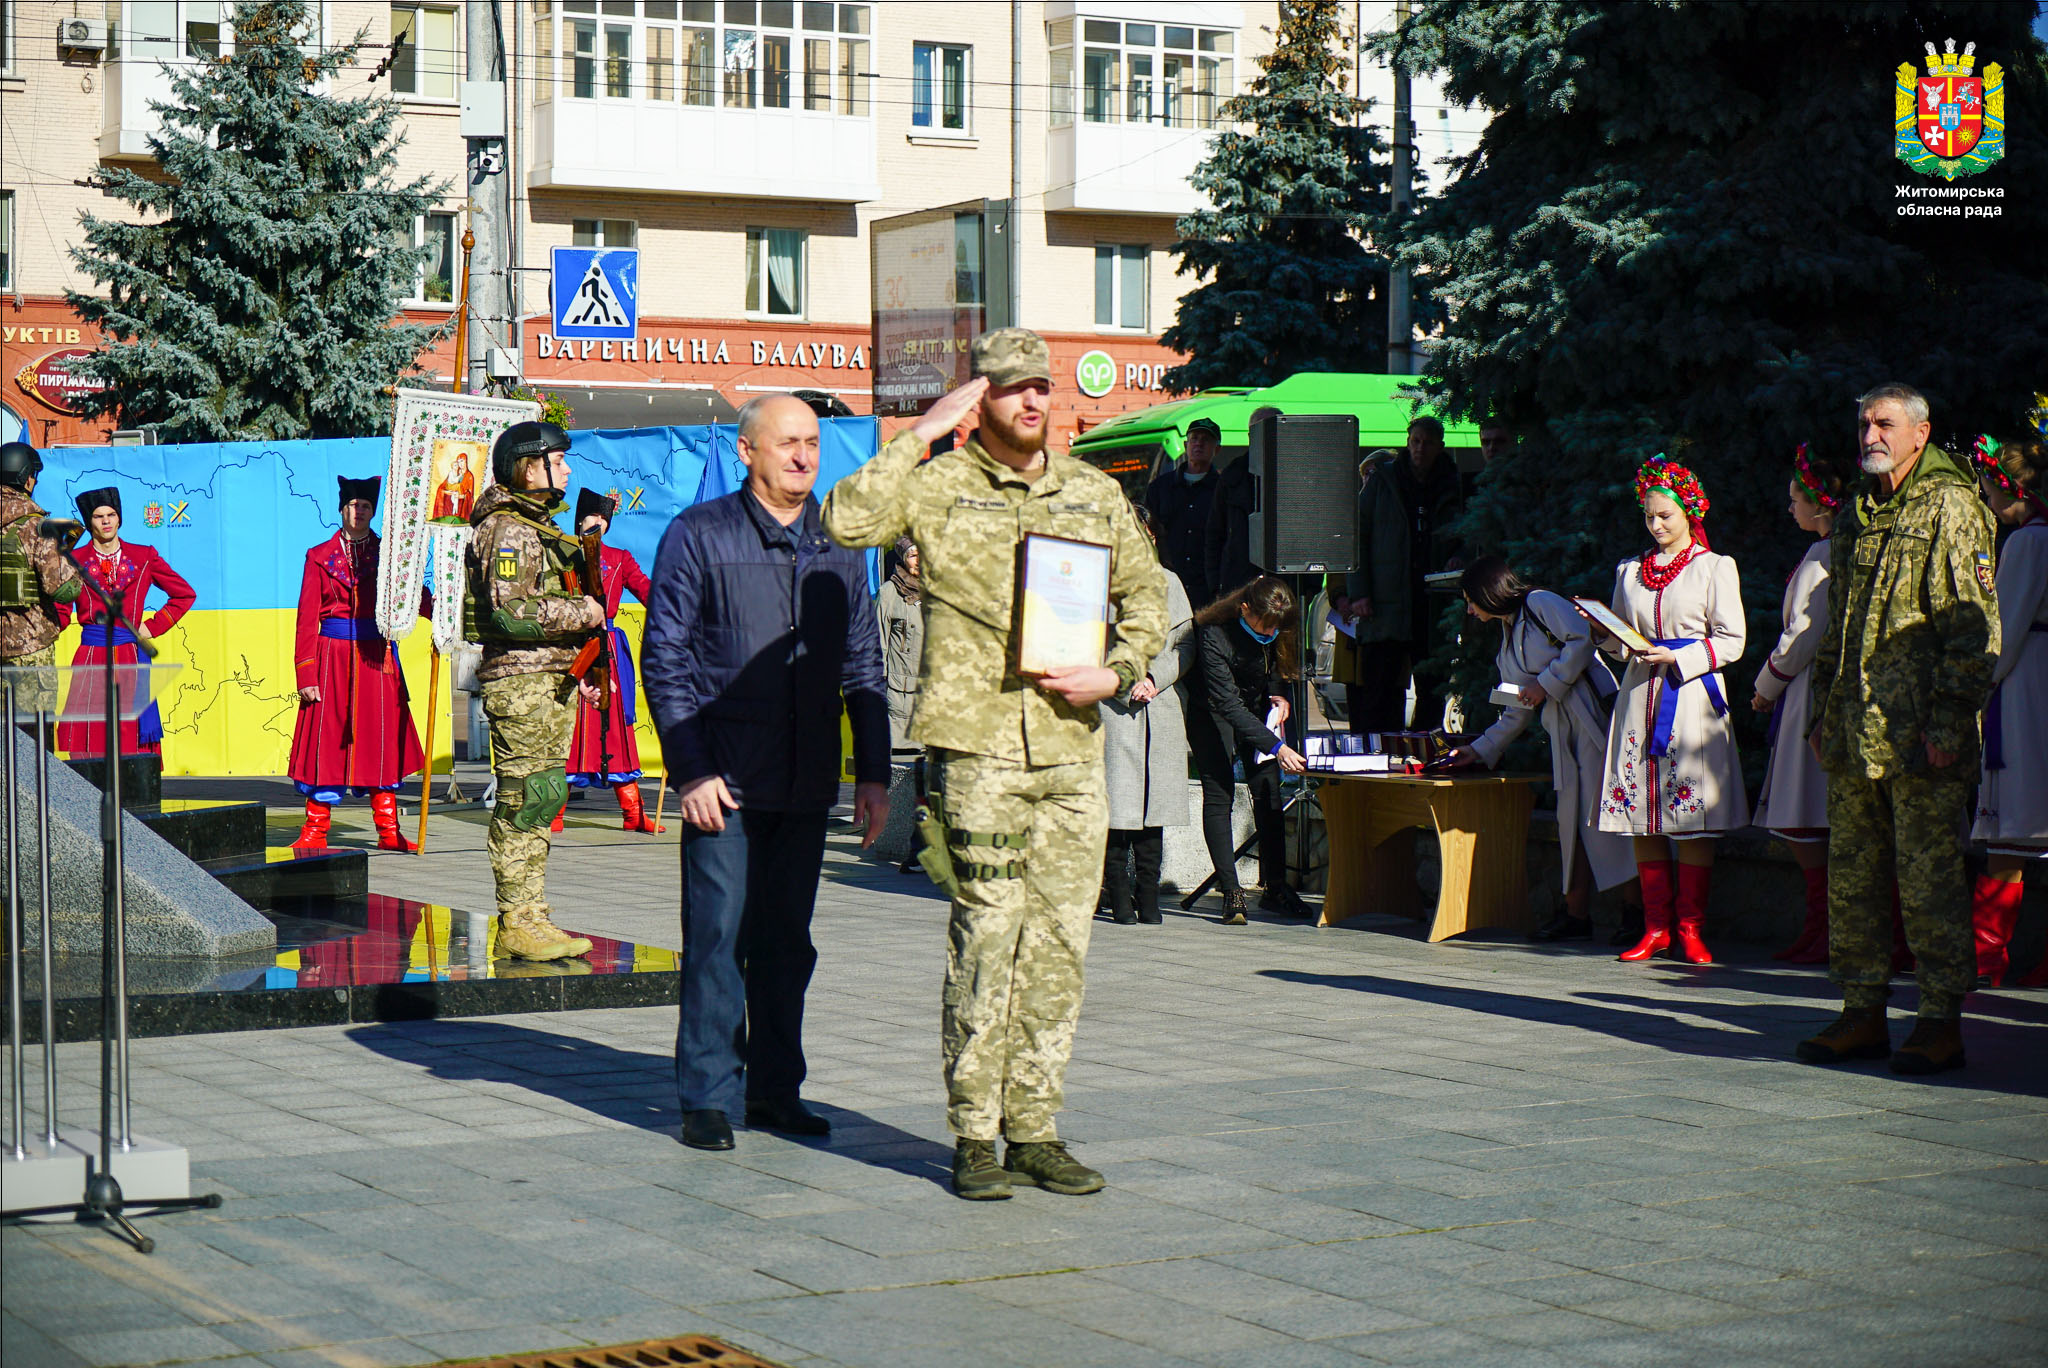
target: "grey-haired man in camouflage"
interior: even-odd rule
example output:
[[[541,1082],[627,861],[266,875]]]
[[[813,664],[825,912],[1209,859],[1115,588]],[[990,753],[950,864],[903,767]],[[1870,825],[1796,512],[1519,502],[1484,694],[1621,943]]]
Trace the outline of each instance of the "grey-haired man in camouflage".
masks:
[[[930,748],[929,784],[956,878],[942,1009],[942,1054],[955,1151],[954,1190],[967,1199],[1008,1198],[1015,1182],[1069,1195],[1098,1191],[1104,1179],[1069,1155],[1054,1129],[1083,990],[1083,964],[1099,887],[1108,824],[1097,703],[1127,694],[1165,640],[1165,580],[1155,555],[1115,480],[1076,459],[1045,450],[1052,368],[1048,348],[1037,334],[1013,327],[975,340],[972,376],[830,492],[823,509],[826,531],[844,546],[884,547],[907,533],[920,551],[925,637],[910,739]],[[1109,545],[1113,553],[1110,594],[1115,609],[1105,664],[1020,676],[1012,652],[1017,551],[1026,532]],[[927,459],[929,445],[979,409],[979,428],[960,450]],[[994,1155],[998,1137],[1009,1140],[1002,1166]]]

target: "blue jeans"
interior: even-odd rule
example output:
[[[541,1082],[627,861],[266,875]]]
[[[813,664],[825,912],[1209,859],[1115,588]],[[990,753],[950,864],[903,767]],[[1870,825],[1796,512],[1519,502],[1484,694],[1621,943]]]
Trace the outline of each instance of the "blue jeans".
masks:
[[[746,1100],[794,1101],[806,1074],[801,1038],[804,997],[817,959],[809,929],[822,863],[827,813],[742,810],[726,814],[724,832],[714,833],[687,826],[681,848],[683,957],[676,1062],[678,1093],[682,1110],[716,1110],[739,1116]]]

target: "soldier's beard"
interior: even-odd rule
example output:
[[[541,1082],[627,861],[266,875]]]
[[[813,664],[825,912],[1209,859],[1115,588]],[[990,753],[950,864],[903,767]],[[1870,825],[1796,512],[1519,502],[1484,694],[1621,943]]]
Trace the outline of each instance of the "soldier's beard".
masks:
[[[984,411],[980,423],[1003,445],[1019,455],[1034,456],[1043,450],[1048,436],[1043,416],[1036,427],[1026,430],[1010,424],[991,413]]]
[[[1898,458],[1883,448],[1872,448],[1864,451],[1860,459],[1860,467],[1863,472],[1876,475],[1890,472],[1898,463]]]

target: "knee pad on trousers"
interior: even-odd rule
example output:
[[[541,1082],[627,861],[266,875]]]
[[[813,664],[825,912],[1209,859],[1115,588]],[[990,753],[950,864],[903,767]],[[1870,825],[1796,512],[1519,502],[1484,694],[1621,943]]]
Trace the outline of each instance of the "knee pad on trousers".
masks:
[[[532,831],[548,825],[567,800],[567,783],[565,766],[528,774],[524,779],[524,799],[509,820],[517,830]]]

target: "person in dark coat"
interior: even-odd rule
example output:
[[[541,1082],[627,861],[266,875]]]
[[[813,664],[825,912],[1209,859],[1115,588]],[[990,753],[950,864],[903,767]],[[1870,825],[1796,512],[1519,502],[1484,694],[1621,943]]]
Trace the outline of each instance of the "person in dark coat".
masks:
[[[1143,497],[1163,567],[1179,578],[1192,603],[1206,603],[1218,587],[1209,580],[1206,563],[1208,531],[1213,499],[1221,478],[1214,464],[1220,445],[1220,429],[1212,419],[1197,419],[1188,427],[1182,460],[1155,476]]]
[[[738,451],[749,472],[743,489],[682,511],[664,535],[657,554],[643,653],[648,697],[686,827],[682,847],[683,959],[677,1066],[683,1143],[701,1149],[732,1149],[730,1114],[744,1106],[747,1125],[802,1135],[824,1135],[830,1124],[799,1100],[806,1069],[801,1038],[804,997],[817,957],[809,934],[830,809],[838,797],[841,707],[852,723],[856,819],[871,846],[887,821],[889,764],[888,710],[876,614],[868,594],[865,556],[829,540],[813,490],[819,466],[819,427],[812,409],[793,395],[770,395],[748,402],[738,417]]]
[[[1204,578],[1214,594],[1248,582],[1260,572],[1250,560],[1249,531],[1253,492],[1249,449],[1245,454],[1221,469],[1211,501],[1205,539]],[[1257,409],[1248,418],[1248,430],[1255,429],[1264,417],[1282,412],[1278,408],[1269,406]],[[1190,595],[1193,602],[1207,603],[1207,596]]]
[[[1204,608],[1195,619],[1200,636],[1199,671],[1187,697],[1187,734],[1202,790],[1203,834],[1224,900],[1223,925],[1244,925],[1247,903],[1237,875],[1231,818],[1236,783],[1232,761],[1240,761],[1251,796],[1259,850],[1262,910],[1304,916],[1309,908],[1286,882],[1280,771],[1298,774],[1305,770],[1303,757],[1282,739],[1290,708],[1285,687],[1300,675],[1300,632],[1296,595],[1283,579],[1264,575]]]

